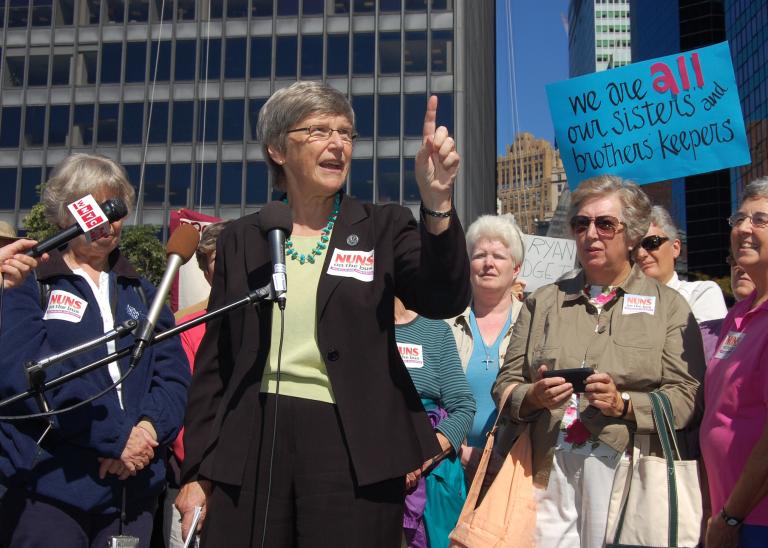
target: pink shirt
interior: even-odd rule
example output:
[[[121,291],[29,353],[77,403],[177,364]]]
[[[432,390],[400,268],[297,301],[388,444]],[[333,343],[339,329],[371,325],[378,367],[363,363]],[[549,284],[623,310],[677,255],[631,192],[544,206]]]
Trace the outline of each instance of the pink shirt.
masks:
[[[195,355],[206,330],[206,324],[202,323],[183,332],[180,335],[182,346],[188,359],[191,370],[194,371],[194,365]],[[184,454],[183,438],[184,430],[183,426],[171,447],[174,454],[181,463],[184,459]],[[177,325],[190,321],[205,314],[207,310],[202,310],[183,317],[177,323]]]
[[[757,293],[753,293],[750,297],[736,304],[724,320],[715,354],[708,364],[704,385],[705,411],[700,430],[701,447],[707,471],[713,513],[719,512],[729,497],[754,447],[764,431],[768,417],[768,303],[764,303],[754,310],[749,309]],[[768,526],[768,500],[764,499],[746,518],[745,522],[754,525]]]

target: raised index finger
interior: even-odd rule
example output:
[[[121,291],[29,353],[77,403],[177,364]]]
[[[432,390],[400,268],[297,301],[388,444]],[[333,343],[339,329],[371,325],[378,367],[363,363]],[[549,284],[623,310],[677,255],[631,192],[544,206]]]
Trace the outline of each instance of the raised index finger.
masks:
[[[424,142],[426,142],[428,138],[434,135],[436,127],[436,117],[438,102],[437,96],[431,95],[428,101],[424,119],[423,130],[423,134]]]

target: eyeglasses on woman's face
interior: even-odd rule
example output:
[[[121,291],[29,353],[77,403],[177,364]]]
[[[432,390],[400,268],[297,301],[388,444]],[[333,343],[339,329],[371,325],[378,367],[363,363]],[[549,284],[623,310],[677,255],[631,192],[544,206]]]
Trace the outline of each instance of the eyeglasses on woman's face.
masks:
[[[728,222],[731,227],[736,228],[740,227],[746,219],[749,219],[753,228],[765,228],[768,224],[768,213],[762,212],[757,212],[751,215],[748,215],[742,212],[736,212],[728,218]]]
[[[339,137],[346,143],[351,143],[356,139],[358,135],[354,128],[349,127],[333,128],[327,125],[312,125],[307,127],[297,128],[287,131],[287,133],[302,132],[307,133],[312,140],[319,141],[325,141],[329,140],[334,132],[338,133]]]
[[[618,231],[622,228],[623,223],[615,217],[608,215],[600,215],[594,218],[583,215],[577,215],[571,218],[570,223],[571,228],[574,234],[580,234],[588,231],[591,224],[594,223],[598,236],[606,238],[613,238]]]
[[[669,237],[656,235],[652,235],[644,237],[641,241],[640,245],[645,251],[649,252],[657,250],[666,242],[669,241]]]

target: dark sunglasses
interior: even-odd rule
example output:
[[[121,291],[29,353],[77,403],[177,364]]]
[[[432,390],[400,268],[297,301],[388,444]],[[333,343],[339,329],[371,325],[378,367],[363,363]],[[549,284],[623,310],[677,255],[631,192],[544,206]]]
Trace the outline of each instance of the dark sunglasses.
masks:
[[[655,235],[645,237],[641,240],[640,245],[645,251],[654,251],[660,248],[661,245],[669,240],[669,238]]]
[[[616,233],[622,225],[621,221],[613,216],[603,215],[592,218],[584,215],[577,215],[571,218],[570,223],[571,228],[574,234],[579,234],[588,231],[590,225],[594,222],[596,230],[599,236],[610,238],[614,237]]]

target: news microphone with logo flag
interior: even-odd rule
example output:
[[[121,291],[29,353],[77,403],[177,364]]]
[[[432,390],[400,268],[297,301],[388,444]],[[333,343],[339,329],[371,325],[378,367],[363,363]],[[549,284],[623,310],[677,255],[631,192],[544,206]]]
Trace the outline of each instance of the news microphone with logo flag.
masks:
[[[199,231],[189,224],[183,223],[175,230],[169,239],[167,246],[167,266],[145,319],[139,324],[134,335],[136,340],[131,359],[132,366],[138,363],[146,346],[152,341],[154,329],[174,279],[180,267],[188,261],[196,251],[200,236]]]
[[[24,254],[33,257],[38,257],[48,252],[61,247],[81,234],[87,234],[109,223],[115,222],[127,216],[128,210],[124,202],[118,198],[106,200],[99,206],[90,194],[68,206],[77,222],[53,236],[44,240]]]
[[[274,201],[267,204],[259,213],[260,229],[267,236],[273,268],[272,281],[276,300],[280,309],[285,309],[287,286],[285,255],[285,240],[291,235],[293,224],[291,211],[288,205],[280,201]]]

